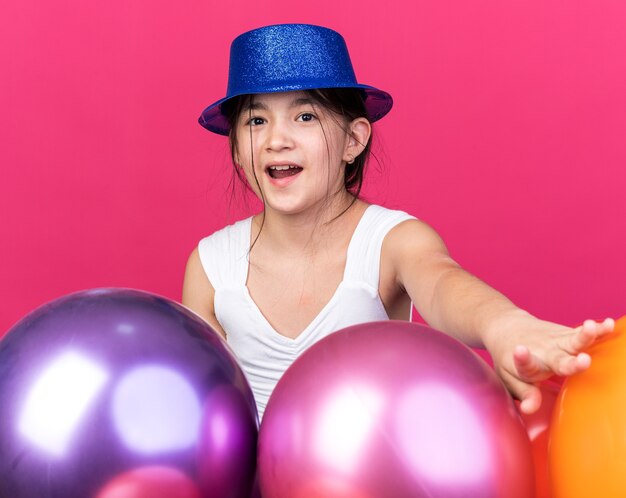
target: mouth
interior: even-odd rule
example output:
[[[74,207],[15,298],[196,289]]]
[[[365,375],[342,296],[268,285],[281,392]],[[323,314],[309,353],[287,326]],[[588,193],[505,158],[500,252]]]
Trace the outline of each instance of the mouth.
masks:
[[[282,165],[272,165],[268,167],[266,171],[270,177],[274,179],[278,179],[290,177],[294,176],[301,172],[303,168],[299,166],[292,164],[284,164]]]

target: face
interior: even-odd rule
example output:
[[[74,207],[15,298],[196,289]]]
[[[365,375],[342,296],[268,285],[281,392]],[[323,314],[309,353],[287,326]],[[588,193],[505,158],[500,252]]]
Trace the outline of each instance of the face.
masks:
[[[367,128],[367,138],[369,138],[369,123],[362,117],[350,123],[345,119],[318,105],[304,92],[279,93],[255,95],[251,107],[243,109],[236,124],[237,144],[235,160],[243,169],[249,183],[257,195],[265,201],[266,210],[272,210],[283,213],[298,213],[321,206],[331,198],[350,196],[344,186],[344,169],[346,162],[360,153],[362,140],[352,131]]]

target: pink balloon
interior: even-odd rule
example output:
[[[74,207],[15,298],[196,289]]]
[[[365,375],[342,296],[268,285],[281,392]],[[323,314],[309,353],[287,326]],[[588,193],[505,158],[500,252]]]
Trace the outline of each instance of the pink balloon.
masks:
[[[114,478],[98,493],[97,498],[201,498],[200,491],[192,480],[179,470],[165,466],[147,466],[128,471]]]
[[[395,321],[386,321],[354,326],[332,334],[307,350],[288,370],[278,384],[268,404],[260,430],[258,458],[261,491],[264,498],[340,498],[439,497],[534,497],[534,477],[531,446],[511,398],[493,371],[467,347],[452,338],[421,325]]]

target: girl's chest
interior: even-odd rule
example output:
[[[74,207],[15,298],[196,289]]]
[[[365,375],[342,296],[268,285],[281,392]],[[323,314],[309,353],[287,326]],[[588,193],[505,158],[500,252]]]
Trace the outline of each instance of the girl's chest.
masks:
[[[269,324],[277,333],[293,339],[299,336],[323,311],[330,301],[336,297],[344,275],[345,259],[314,261],[288,261],[278,258],[272,264],[261,267],[251,264],[249,270],[247,284],[248,291],[258,310]],[[408,307],[410,300],[398,285],[390,267],[385,261],[380,261],[380,272],[379,295],[389,317],[393,319],[406,319],[408,315]]]
[[[340,261],[332,262],[290,261],[278,260],[261,268],[254,265],[250,265],[247,287],[251,297],[258,309],[276,332],[290,338],[295,338],[307,328],[333,297],[343,279],[344,264]]]

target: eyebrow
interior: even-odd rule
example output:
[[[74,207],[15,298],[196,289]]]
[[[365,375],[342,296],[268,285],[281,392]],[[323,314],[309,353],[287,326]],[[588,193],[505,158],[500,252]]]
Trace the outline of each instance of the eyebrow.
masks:
[[[290,108],[303,106],[304,105],[309,105],[314,106],[315,102],[310,98],[301,98],[295,99],[291,102],[290,107]]]
[[[289,108],[293,108],[308,105],[314,106],[314,101],[310,98],[303,97],[295,99],[289,104]],[[248,104],[242,109],[242,113],[254,110],[264,110],[266,111],[270,109],[264,104],[260,102],[254,102]]]

